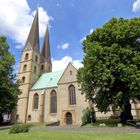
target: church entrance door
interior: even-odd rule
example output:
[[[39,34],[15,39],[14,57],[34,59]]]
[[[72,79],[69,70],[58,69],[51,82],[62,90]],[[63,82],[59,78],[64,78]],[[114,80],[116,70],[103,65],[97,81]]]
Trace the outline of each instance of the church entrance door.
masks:
[[[66,123],[67,125],[71,125],[72,123],[72,114],[69,112],[67,112],[66,115]]]

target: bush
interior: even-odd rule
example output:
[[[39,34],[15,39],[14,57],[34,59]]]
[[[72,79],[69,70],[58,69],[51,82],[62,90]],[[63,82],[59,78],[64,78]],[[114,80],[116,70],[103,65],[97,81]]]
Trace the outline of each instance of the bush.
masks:
[[[28,132],[30,127],[32,126],[28,124],[15,124],[17,125],[13,125],[10,130],[9,133],[12,134],[20,133],[24,133]]]
[[[96,121],[95,115],[95,111],[94,113],[91,108],[87,107],[87,108],[83,110],[82,123],[82,125],[84,125],[88,123],[92,123]],[[91,121],[91,119],[92,119],[92,120]]]

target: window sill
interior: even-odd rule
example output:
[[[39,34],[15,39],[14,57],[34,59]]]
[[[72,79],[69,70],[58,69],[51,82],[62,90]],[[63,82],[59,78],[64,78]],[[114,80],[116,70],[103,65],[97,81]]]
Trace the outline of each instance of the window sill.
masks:
[[[72,104],[74,105],[67,105],[70,107],[76,107],[76,104]]]
[[[51,116],[56,116],[58,114],[56,113],[50,113]]]
[[[33,109],[33,111],[40,111],[37,109]]]

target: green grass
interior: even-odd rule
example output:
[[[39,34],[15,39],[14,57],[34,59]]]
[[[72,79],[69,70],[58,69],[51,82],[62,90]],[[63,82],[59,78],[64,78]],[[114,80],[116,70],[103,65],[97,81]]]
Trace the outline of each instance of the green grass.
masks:
[[[38,130],[32,130],[28,133],[12,134],[8,134],[9,130],[1,130],[0,133],[0,140],[139,140],[140,138],[140,134],[136,133],[124,133],[106,132],[92,132],[82,131],[84,132],[77,131],[73,132],[69,131],[56,131]]]

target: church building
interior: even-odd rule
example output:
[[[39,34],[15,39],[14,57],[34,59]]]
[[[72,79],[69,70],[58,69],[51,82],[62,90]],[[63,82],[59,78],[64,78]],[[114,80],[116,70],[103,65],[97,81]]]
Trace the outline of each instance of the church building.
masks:
[[[32,24],[25,46],[22,51],[20,63],[19,67],[18,78],[20,81],[20,86],[21,94],[19,97],[17,108],[16,117],[17,122],[21,123],[42,122],[48,123],[60,121],[60,125],[65,125],[69,124],[76,125],[80,125],[82,122],[83,109],[89,106],[89,102],[87,102],[84,95],[81,95],[81,91],[79,89],[76,74],[77,76],[77,70],[70,62],[64,70],[52,72],[51,51],[50,52],[49,34],[48,27],[47,27],[44,39],[43,47],[40,53],[39,36],[39,28],[38,15],[38,11],[37,11]],[[97,118],[109,117],[113,114],[111,110],[108,114],[99,113],[95,107],[94,109]],[[133,109],[133,115],[136,115],[135,109]]]
[[[20,85],[20,89],[22,93],[19,98],[17,109],[17,121],[21,123],[30,122],[55,122],[60,121],[60,124],[71,124],[75,125],[77,124],[81,124],[82,110],[88,106],[88,102],[85,101],[85,97],[81,93],[79,89],[76,76],[77,70],[70,62],[65,70],[52,72],[51,53],[50,48],[48,27],[47,26],[43,45],[42,50],[40,53],[39,36],[38,10],[37,11],[24,48],[21,55],[21,59],[19,69],[18,78],[21,82]]]

